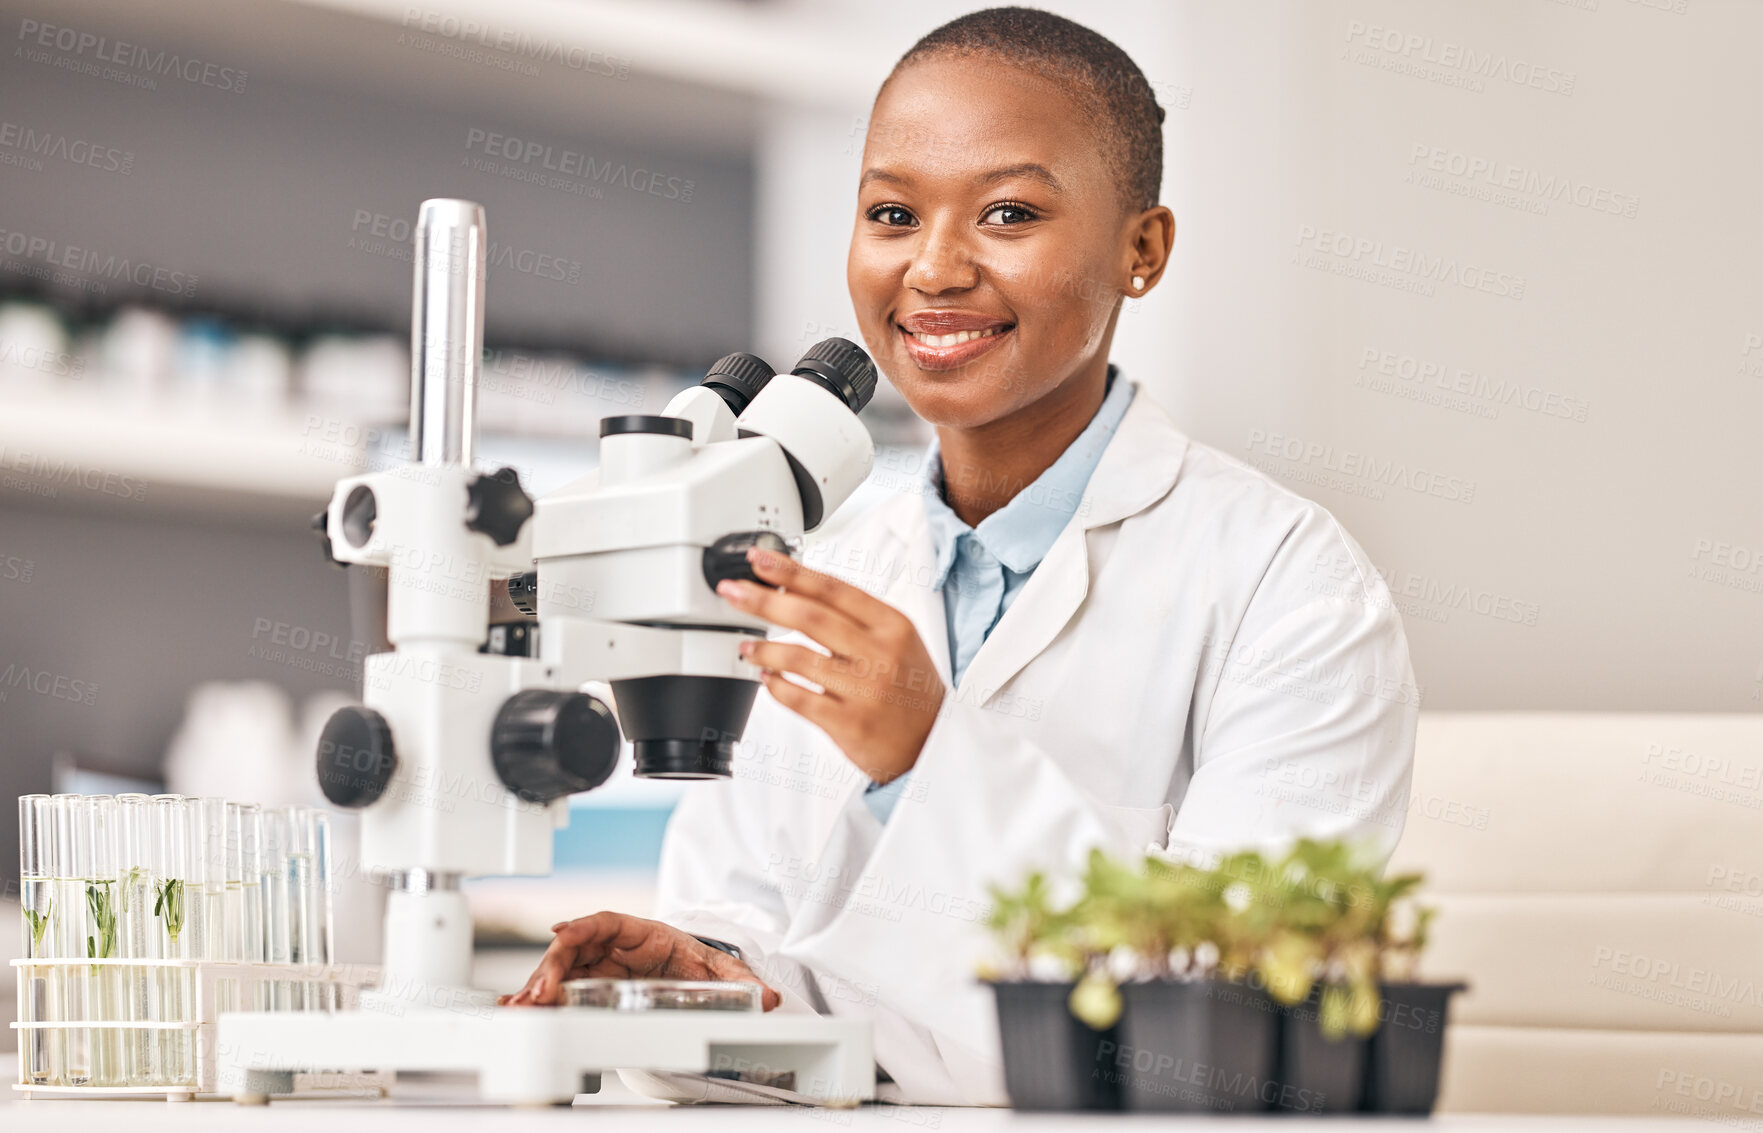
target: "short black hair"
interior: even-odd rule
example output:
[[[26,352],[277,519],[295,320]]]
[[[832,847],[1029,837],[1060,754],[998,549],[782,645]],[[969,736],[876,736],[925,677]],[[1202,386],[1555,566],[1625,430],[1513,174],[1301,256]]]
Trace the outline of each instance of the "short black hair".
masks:
[[[1113,41],[1078,23],[1043,10],[1023,7],[997,7],[969,13],[942,25],[920,39],[896,64],[887,82],[911,63],[930,57],[988,55],[1008,63],[1064,80],[1082,110],[1096,121],[1105,146],[1104,155],[1119,184],[1125,206],[1134,212],[1154,207],[1160,195],[1163,155],[1161,126],[1165,115],[1140,67]]]

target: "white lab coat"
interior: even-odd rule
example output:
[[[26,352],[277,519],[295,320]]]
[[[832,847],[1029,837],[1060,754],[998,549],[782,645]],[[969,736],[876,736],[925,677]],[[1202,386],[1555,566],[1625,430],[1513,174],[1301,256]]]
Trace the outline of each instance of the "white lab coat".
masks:
[[[1404,818],[1419,698],[1398,613],[1363,552],[1327,511],[1223,454],[1187,439],[1141,389],[1096,468],[1079,509],[946,698],[904,795],[884,827],[861,801],[867,780],[827,736],[761,692],[735,760],[735,780],[689,787],[668,829],[661,866],[659,917],[690,931],[734,942],[793,1009],[872,1017],[877,1063],[898,1084],[881,1095],[923,1104],[1003,1104],[999,1041],[991,995],[973,973],[987,954],[988,882],[1016,883],[1032,868],[1075,871],[1095,845],[1123,856],[1273,845],[1301,835],[1365,838],[1387,855]],[[948,684],[948,651],[942,594],[930,588],[934,557],[916,476],[904,476],[901,492],[804,554],[805,562],[861,586],[911,617]]]

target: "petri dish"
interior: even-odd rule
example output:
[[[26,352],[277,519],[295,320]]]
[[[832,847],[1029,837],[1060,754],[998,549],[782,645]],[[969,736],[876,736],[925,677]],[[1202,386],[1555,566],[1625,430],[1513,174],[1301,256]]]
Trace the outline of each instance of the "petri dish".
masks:
[[[563,987],[566,1005],[631,1012],[657,1010],[759,1011],[761,989],[757,984],[736,982],[655,980],[604,978],[584,978],[564,982]]]

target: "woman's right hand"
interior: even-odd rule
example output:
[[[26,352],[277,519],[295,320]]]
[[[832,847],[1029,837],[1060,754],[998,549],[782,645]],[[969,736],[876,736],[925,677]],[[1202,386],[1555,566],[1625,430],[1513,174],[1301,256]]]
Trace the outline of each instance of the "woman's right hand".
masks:
[[[499,997],[499,1005],[561,1004],[564,1000],[562,985],[566,980],[593,977],[736,981],[760,984],[763,1010],[772,1010],[782,1000],[778,993],[760,981],[742,959],[702,943],[696,937],[664,923],[612,912],[603,912],[553,925],[554,939],[534,973],[519,992]]]

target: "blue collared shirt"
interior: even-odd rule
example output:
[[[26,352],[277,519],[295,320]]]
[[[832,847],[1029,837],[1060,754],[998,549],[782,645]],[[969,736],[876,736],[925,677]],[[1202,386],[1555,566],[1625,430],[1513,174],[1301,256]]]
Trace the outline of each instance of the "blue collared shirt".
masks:
[[[974,528],[959,518],[943,499],[943,472],[937,440],[931,440],[925,462],[924,500],[935,554],[933,585],[943,593],[953,682],[958,687],[970,662],[1079,507],[1087,484],[1132,401],[1136,386],[1117,377],[1119,371],[1110,364],[1104,401],[1085,429],[1038,478]],[[912,777],[910,771],[887,784],[869,784],[864,797],[865,805],[885,824]]]

